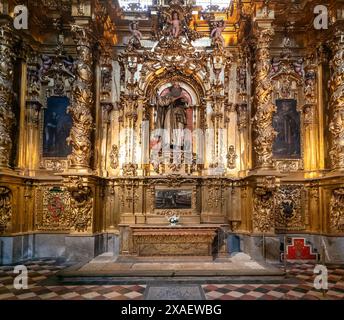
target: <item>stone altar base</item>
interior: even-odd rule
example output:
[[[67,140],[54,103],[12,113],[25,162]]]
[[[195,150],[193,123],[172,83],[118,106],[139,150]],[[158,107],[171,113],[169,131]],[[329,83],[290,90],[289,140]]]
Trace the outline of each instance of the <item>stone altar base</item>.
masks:
[[[58,283],[65,284],[93,283],[106,284],[110,284],[114,283],[119,284],[136,284],[156,282],[163,281],[161,282],[210,283],[241,283],[245,281],[254,283],[268,281],[285,281],[285,274],[282,270],[264,262],[258,262],[245,255],[245,259],[235,257],[218,259],[212,260],[211,257],[202,261],[201,257],[184,256],[174,257],[137,257],[131,256],[121,257],[115,256],[111,253],[106,253],[96,258],[85,264],[81,264],[75,265],[63,270],[56,275]]]
[[[226,247],[226,242],[223,238],[223,226],[219,225],[203,224],[195,225],[178,225],[174,226],[166,225],[137,225],[121,226],[121,234],[122,238],[121,255],[126,255],[142,257],[155,256],[199,256],[208,257],[217,256],[221,253],[227,252]]]

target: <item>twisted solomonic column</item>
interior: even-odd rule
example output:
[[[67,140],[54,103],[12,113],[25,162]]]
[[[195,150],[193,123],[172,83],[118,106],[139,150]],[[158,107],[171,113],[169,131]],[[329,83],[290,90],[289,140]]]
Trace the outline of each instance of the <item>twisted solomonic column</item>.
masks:
[[[256,58],[254,74],[254,85],[255,89],[254,98],[254,104],[256,112],[253,118],[253,130],[255,135],[254,144],[254,149],[256,156],[256,168],[262,168],[267,169],[273,167],[272,152],[272,147],[276,132],[272,126],[273,115],[276,110],[275,106],[272,102],[272,84],[269,76],[270,70],[270,57],[269,48],[274,32],[272,28],[265,29],[256,29],[256,40],[255,44],[256,48],[255,53]]]
[[[72,97],[72,101],[71,105],[68,109],[73,121],[73,125],[67,141],[72,147],[72,151],[69,159],[71,168],[76,169],[88,169],[90,166],[90,161],[92,153],[92,148],[91,135],[93,127],[93,120],[92,111],[94,99],[93,98],[93,81],[94,77],[93,70],[93,66],[92,43],[90,33],[87,26],[72,25],[73,38],[76,44],[77,58],[75,65],[75,80],[73,86]]]
[[[330,90],[331,94],[330,99],[330,106],[332,110],[332,116],[330,120],[329,129],[332,137],[332,141],[329,154],[331,161],[331,169],[336,170],[344,170],[344,44],[341,40],[342,31],[338,30],[335,35],[335,39],[331,42],[333,55],[330,63],[332,71],[332,75],[330,83]]]
[[[12,144],[11,132],[15,119],[13,111],[13,99],[14,95],[13,88],[14,58],[13,46],[14,44],[13,32],[10,23],[0,26],[0,168],[8,168],[12,151]]]

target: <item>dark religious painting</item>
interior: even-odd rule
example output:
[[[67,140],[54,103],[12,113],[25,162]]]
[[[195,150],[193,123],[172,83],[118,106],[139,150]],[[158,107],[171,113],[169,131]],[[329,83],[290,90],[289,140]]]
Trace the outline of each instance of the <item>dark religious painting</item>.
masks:
[[[49,97],[47,103],[47,109],[45,109],[44,117],[43,146],[43,157],[67,157],[71,152],[71,147],[67,145],[66,139],[69,135],[72,125],[72,120],[69,114],[67,114],[67,108],[69,104],[69,99],[66,97]]]
[[[273,154],[274,158],[285,159],[297,159],[301,157],[300,132],[300,115],[296,108],[297,104],[297,101],[293,99],[282,99],[280,100],[276,100],[277,111],[274,115],[273,122],[273,128],[277,131],[277,135],[274,141],[273,146]]]
[[[191,200],[192,195],[192,191],[190,190],[158,190],[155,194],[155,208],[158,209],[190,209],[192,205]]]

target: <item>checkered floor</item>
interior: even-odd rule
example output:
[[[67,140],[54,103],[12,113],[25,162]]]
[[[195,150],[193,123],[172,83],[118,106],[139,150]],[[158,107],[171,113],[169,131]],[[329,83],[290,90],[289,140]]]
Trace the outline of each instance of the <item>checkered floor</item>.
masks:
[[[13,266],[4,266],[0,267],[0,300],[87,300],[91,299],[104,300],[142,300],[146,289],[146,285],[78,285],[64,286],[60,285],[52,286],[39,285],[42,281],[47,279],[67,266],[54,260],[36,260],[24,264],[28,267],[29,273],[29,289],[17,290],[13,287],[13,279],[18,274],[13,274]],[[313,288],[314,275],[313,270],[315,265],[307,264],[290,264],[288,267],[288,273],[292,283],[299,279],[298,284],[213,284],[201,285],[207,300],[247,300],[306,299],[344,299],[344,267],[339,267],[332,266],[328,268],[329,275],[328,280],[328,290],[325,294]]]
[[[291,280],[299,280],[297,284],[230,284],[202,285],[207,300],[283,300],[311,300],[326,299],[333,300],[344,299],[344,267],[334,266],[328,268],[328,289],[325,293],[314,288],[314,280],[315,276],[313,272],[314,268],[314,264],[290,264],[287,269],[288,275]]]

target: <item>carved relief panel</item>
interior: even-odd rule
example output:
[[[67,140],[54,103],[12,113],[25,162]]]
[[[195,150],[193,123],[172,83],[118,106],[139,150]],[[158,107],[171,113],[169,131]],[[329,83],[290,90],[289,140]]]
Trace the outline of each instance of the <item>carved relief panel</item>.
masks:
[[[69,194],[66,188],[57,186],[39,186],[36,191],[36,204],[35,223],[37,230],[44,231],[69,231],[70,229],[71,208],[70,203],[71,199]]]
[[[305,210],[304,206],[305,200],[305,193],[304,189],[302,185],[284,185],[277,189],[276,193],[275,222],[277,231],[296,231],[305,229]]]
[[[4,233],[5,232],[10,229],[12,214],[12,195],[11,190],[6,187],[0,187],[0,234]]]

